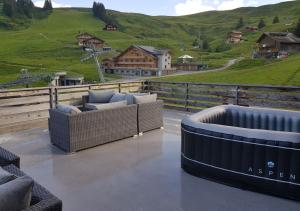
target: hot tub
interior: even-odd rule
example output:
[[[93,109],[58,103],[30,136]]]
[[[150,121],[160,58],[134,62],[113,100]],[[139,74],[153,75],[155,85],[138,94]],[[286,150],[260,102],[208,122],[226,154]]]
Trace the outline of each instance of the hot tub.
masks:
[[[211,108],[185,118],[182,122],[182,157],[181,161],[182,167],[185,171],[194,175],[241,188],[267,193],[297,200],[300,200],[300,112],[296,112],[261,108],[252,108],[229,105]]]

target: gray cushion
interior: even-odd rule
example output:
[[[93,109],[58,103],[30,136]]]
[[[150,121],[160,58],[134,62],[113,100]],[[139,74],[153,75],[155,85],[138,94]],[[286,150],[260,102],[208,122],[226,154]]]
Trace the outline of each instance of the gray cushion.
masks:
[[[76,107],[71,105],[68,105],[58,104],[57,107],[58,110],[65,113],[70,114],[78,114],[82,112]]]
[[[86,108],[93,110],[107,110],[117,108],[123,107],[127,106],[127,101],[125,100],[123,101],[121,101],[112,103],[96,104],[88,103],[86,104]]]
[[[7,211],[18,211],[23,210],[29,208],[31,200],[33,184],[34,184],[33,180],[31,178],[24,176],[26,177],[22,177],[16,178],[16,179],[2,185],[0,185],[0,210]]]
[[[126,100],[126,94],[116,93],[115,93],[110,100],[110,103],[118,102]]]
[[[150,95],[150,93],[127,93],[126,95],[126,99],[129,106],[130,105],[134,104],[134,96],[141,96]]]
[[[17,178],[16,177],[16,176],[12,174],[11,174],[8,172],[4,170],[0,167],[0,185],[4,184]]]
[[[89,103],[108,103],[114,94],[116,92],[112,90],[106,90],[96,91],[90,90],[89,93]]]
[[[137,104],[142,104],[156,102],[157,100],[157,94],[150,94],[152,95],[138,96],[134,96],[134,103]]]

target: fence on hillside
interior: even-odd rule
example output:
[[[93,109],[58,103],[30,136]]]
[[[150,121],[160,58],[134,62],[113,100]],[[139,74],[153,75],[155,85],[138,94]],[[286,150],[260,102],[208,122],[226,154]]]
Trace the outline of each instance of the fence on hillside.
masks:
[[[128,82],[124,83],[113,83],[77,86],[59,87],[33,88],[24,89],[6,90],[0,91],[0,133],[6,133],[38,127],[47,127],[48,109],[55,107],[56,104],[60,103],[72,105],[81,106],[82,102],[82,96],[87,95],[89,90],[115,90],[121,92],[138,92],[142,87],[143,82]]]
[[[300,110],[300,87],[265,86],[247,85],[210,84],[202,83],[175,83],[171,82],[145,81],[143,90],[158,94],[159,98],[163,100],[166,108],[188,111],[192,112],[219,105],[230,104],[245,106],[255,106],[296,110]]]

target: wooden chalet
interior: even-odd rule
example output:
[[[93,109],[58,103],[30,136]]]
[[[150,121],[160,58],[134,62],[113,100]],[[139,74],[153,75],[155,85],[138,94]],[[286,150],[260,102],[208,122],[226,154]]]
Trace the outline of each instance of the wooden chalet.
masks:
[[[258,50],[258,54],[263,57],[277,57],[281,54],[289,53],[300,52],[300,38],[295,35],[291,33],[285,32],[266,32],[261,35],[261,36],[257,41]]]
[[[78,35],[77,34],[76,38],[79,46],[82,46],[83,45],[83,41],[89,39],[93,38],[94,36],[88,33],[82,33]]]
[[[246,31],[251,32],[257,32],[258,31],[258,27],[252,26],[248,26],[244,29],[246,29]]]
[[[83,33],[76,36],[77,40],[79,46],[81,46],[85,48],[88,47],[93,47],[97,49],[104,48],[105,46],[105,41],[92,35],[88,33]]]
[[[118,29],[118,27],[116,25],[112,24],[106,24],[106,25],[103,29],[103,30],[108,31],[117,31]]]
[[[131,75],[144,76],[161,75],[163,71],[171,69],[171,56],[168,50],[157,49],[153,47],[149,46],[142,46],[134,45],[131,46],[118,56],[112,60],[105,60],[104,65],[107,72],[116,73],[114,74]]]
[[[229,33],[228,32],[227,42],[230,43],[238,43],[242,41],[242,32],[238,31],[233,31]]]
[[[86,47],[92,47],[98,49],[103,49],[105,46],[105,42],[99,38],[95,37],[88,39],[83,41],[83,46]]]

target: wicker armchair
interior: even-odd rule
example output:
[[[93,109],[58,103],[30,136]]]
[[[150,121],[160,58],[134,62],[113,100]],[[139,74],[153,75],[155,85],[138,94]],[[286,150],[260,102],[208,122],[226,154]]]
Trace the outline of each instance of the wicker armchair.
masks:
[[[62,201],[53,195],[43,187],[34,181],[34,184],[32,194],[31,204],[29,208],[24,211],[61,211],[62,209]],[[8,165],[3,167],[3,169],[10,173],[20,177],[20,176],[24,176],[27,175],[14,165]]]
[[[163,117],[162,113],[163,105],[163,101],[159,100],[158,101],[151,103],[139,104],[138,107],[138,129],[139,133],[141,133],[152,130],[157,129],[163,127]]]
[[[50,110],[49,128],[50,132],[51,142],[58,147],[67,152],[74,152],[111,142],[134,136],[138,134],[137,127],[137,105],[124,106],[124,107],[107,110],[100,110],[85,112],[74,115],[69,115],[61,112],[55,109]]]
[[[14,165],[18,168],[20,168],[20,157],[19,157],[12,153],[8,151],[1,147],[0,148],[0,165],[1,167],[13,164]]]

